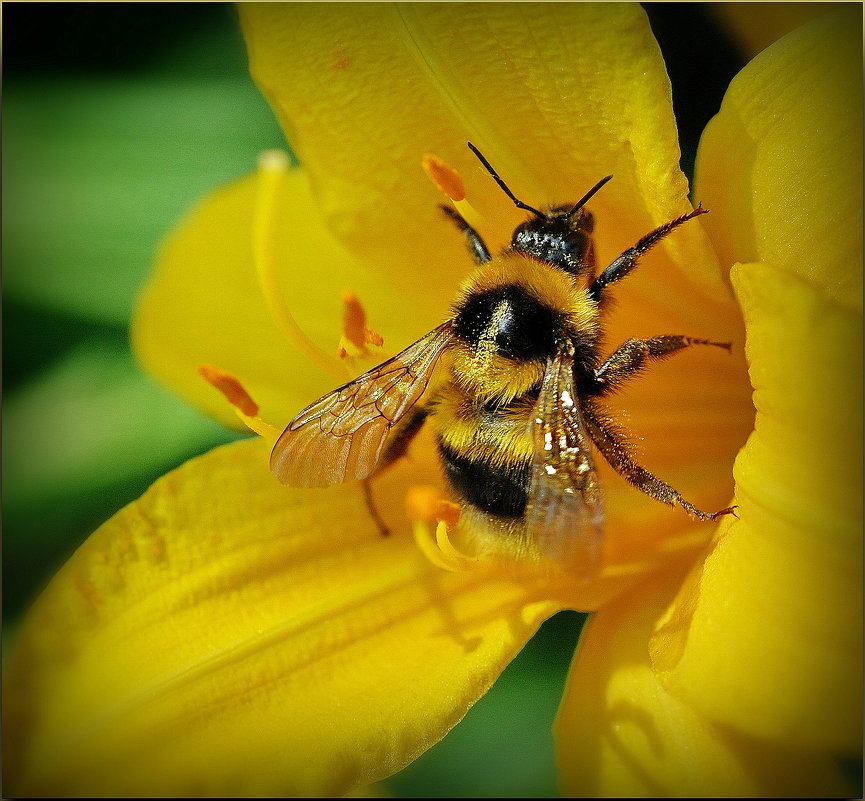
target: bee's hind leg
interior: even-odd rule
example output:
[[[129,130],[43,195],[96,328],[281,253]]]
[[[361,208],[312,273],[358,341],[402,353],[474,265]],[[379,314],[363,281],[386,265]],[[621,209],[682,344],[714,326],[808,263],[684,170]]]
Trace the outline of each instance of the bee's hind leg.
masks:
[[[422,427],[430,413],[430,405],[416,406],[395,428],[388,441],[373,473],[361,482],[365,500],[368,510],[382,536],[388,536],[390,531],[379,514],[372,494],[371,481],[376,478],[396,461],[406,455],[409,446]]]
[[[431,404],[424,404],[411,410],[405,418],[395,427],[393,432],[390,436],[377,465],[370,478],[374,478],[396,461],[406,455],[409,446],[424,424],[431,411]]]
[[[361,480],[361,484],[365,502],[367,509],[381,536],[386,537],[390,535],[390,530],[385,523],[378,512],[372,493],[371,482],[370,478]]]
[[[606,415],[600,412],[595,403],[585,402],[580,405],[586,429],[595,445],[613,469],[627,481],[645,494],[671,506],[680,505],[691,517],[703,520],[715,520],[727,514],[735,514],[734,507],[728,507],[714,513],[704,512],[686,500],[672,487],[636,463],[633,457],[630,447],[623,434]]]

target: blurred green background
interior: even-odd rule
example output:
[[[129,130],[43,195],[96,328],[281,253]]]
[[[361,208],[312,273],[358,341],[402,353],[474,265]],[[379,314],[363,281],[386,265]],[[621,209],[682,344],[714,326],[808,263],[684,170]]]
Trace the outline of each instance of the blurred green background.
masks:
[[[235,436],[183,405],[138,370],[129,350],[127,325],[134,300],[163,235],[194,201],[213,187],[251,170],[261,149],[286,146],[277,124],[247,74],[245,51],[231,4],[11,4],[3,6],[3,599],[6,635],[44,583],[90,532],[170,468]],[[396,796],[555,796],[551,726],[583,616],[568,612],[549,621],[493,689],[443,743],[390,782],[387,789]],[[744,61],[698,4],[648,5],[651,22],[667,58],[682,137],[684,169],[690,173],[700,131],[719,106],[725,87]]]
[[[4,395],[3,480],[4,534],[3,601],[7,619],[16,617],[37,590],[92,529],[139,494],[162,473],[232,436],[173,398],[138,370],[129,351],[127,326],[137,290],[148,271],[161,238],[195,200],[216,185],[250,170],[260,149],[281,144],[283,135],[247,74],[245,53],[232,5],[10,4],[3,7],[4,124],[3,129],[3,358]]]

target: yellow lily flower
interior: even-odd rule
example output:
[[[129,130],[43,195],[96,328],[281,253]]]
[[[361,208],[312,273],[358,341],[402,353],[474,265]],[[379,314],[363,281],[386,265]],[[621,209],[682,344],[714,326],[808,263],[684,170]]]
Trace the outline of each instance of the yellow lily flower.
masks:
[[[737,504],[737,517],[706,525],[648,499],[601,466],[607,501],[604,554],[597,575],[582,577],[501,557],[474,569],[444,570],[417,548],[409,532],[425,523],[404,501],[441,484],[431,442],[423,439],[374,485],[375,501],[393,535],[381,538],[357,485],[305,490],[281,487],[267,470],[270,442],[260,437],[218,448],[167,475],[92,535],[45,590],[23,625],[5,685],[6,791],[12,795],[340,795],[392,775],[445,736],[546,619],[560,609],[594,610],[577,649],[556,729],[562,792],[567,795],[842,795],[856,793],[841,766],[861,753],[861,9],[851,6],[797,30],[759,55],[737,77],[700,143],[694,197],[713,213],[686,225],[651,252],[617,292],[606,341],[677,332],[734,343],[734,355],[689,353],[654,368],[620,396],[630,430],[645,437],[640,459],[702,509]],[[133,337],[142,363],[199,407],[236,424],[225,401],[195,373],[199,364],[215,364],[239,377],[269,423],[284,425],[300,407],[339,383],[324,370],[339,339],[340,298],[348,286],[362,299],[371,323],[396,351],[442,322],[469,261],[460,238],[438,218],[439,196],[420,170],[421,155],[433,151],[459,170],[487,241],[502,244],[522,217],[463,147],[474,140],[518,195],[534,205],[572,201],[605,174],[616,178],[593,199],[599,264],[607,264],[649,230],[690,210],[662,57],[638,5],[268,5],[239,7],[253,71],[304,168],[273,164],[207,198],[171,236],[138,308]],[[356,373],[370,367],[357,342]]]

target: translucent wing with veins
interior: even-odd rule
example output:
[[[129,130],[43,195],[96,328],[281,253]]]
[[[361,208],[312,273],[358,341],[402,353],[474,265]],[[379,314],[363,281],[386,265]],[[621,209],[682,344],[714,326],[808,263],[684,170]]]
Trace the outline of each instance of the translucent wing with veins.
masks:
[[[274,446],[271,456],[271,469],[283,483],[299,487],[323,487],[368,477],[375,469],[391,429],[418,401],[426,390],[438,360],[451,338],[451,322],[446,322],[391,359],[307,406],[291,422]]]
[[[574,345],[565,340],[548,364],[530,422],[530,430],[534,454],[531,466],[525,529],[541,554],[556,562],[582,565],[587,572],[594,565],[599,555],[603,517],[603,494],[594,468],[589,437],[582,419],[574,384]]]

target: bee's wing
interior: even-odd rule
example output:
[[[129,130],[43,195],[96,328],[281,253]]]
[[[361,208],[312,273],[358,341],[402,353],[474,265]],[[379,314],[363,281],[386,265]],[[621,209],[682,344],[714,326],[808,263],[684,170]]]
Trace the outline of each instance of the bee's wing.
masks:
[[[282,483],[300,487],[322,487],[367,477],[375,468],[390,430],[422,396],[428,385],[439,357],[451,338],[451,322],[446,322],[394,357],[306,407],[291,421],[274,446],[270,461],[271,469]]]
[[[531,465],[526,519],[527,532],[541,554],[554,561],[583,566],[588,572],[599,555],[601,529],[603,521],[603,496],[595,471],[590,445],[590,439],[582,419],[574,382],[574,347],[568,340],[560,346],[556,355],[548,364],[530,422],[530,431],[533,443],[533,460]]]

